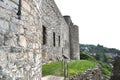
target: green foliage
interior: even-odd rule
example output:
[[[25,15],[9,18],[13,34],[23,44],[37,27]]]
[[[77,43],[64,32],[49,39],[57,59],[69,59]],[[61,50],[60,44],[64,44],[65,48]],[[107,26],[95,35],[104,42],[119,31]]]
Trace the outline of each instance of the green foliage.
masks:
[[[108,48],[98,44],[97,46],[95,45],[90,45],[80,44],[80,49],[82,52],[86,52],[90,54],[95,54],[97,55],[93,55],[96,60],[105,62],[106,63],[111,64],[112,60],[113,62],[113,56],[114,58],[116,54],[119,55],[120,55],[120,50],[118,50],[114,48]]]
[[[71,61],[69,64],[69,69],[68,70],[69,76],[77,74],[77,73],[81,73],[87,70],[87,69],[91,69],[96,67],[96,62],[85,60],[78,60],[76,61]]]
[[[96,53],[96,55],[94,56],[96,60],[101,60],[101,54],[100,53]]]
[[[99,61],[97,62],[101,65],[103,74],[108,75],[106,76],[111,76],[112,74],[112,67],[105,63],[101,61]]]
[[[74,75],[78,73],[80,73],[86,71],[88,69],[96,67],[96,62],[85,60],[78,60],[76,61],[72,61],[68,63],[68,74],[69,76]],[[45,64],[42,66],[42,75],[44,76],[48,75],[52,75],[63,76],[63,64],[60,62],[51,62],[53,63]]]
[[[95,58],[88,53],[86,52],[82,52],[81,50],[80,54],[80,58],[81,60],[85,60],[96,61]]]
[[[111,63],[113,59],[111,58],[109,54],[105,53],[96,53],[96,55],[94,56],[96,60],[101,61],[102,61],[109,64],[110,63]]]
[[[83,60],[96,61],[96,63],[97,63],[101,65],[101,68],[102,68],[102,72],[104,75],[111,76],[112,73],[112,69],[111,66],[108,65],[107,62],[113,61],[112,60],[109,55],[106,54],[98,53],[96,54],[95,58],[89,54],[88,54],[88,52],[81,52],[81,56],[80,57],[81,57],[81,59],[83,59]],[[95,58],[96,58],[96,59]],[[103,62],[104,61],[104,62]],[[105,62],[106,62],[106,63]]]
[[[111,58],[109,54],[105,53],[107,54],[104,54],[104,62],[109,63],[107,64],[112,63],[113,59],[114,58]]]

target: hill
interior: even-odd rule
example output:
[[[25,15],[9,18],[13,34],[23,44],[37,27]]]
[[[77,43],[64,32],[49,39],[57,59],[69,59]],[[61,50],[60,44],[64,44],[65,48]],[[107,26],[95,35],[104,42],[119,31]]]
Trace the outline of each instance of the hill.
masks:
[[[113,48],[108,48],[98,44],[97,46],[95,45],[84,44],[80,44],[80,51],[85,52],[87,52],[92,55],[97,59],[95,60],[99,60],[107,63],[111,63],[111,61],[112,61],[114,57],[119,56],[120,56],[120,50]]]
[[[110,48],[104,47],[104,46],[99,44],[97,45],[81,44],[80,45],[80,51],[82,51],[90,53],[92,55],[96,55],[100,53],[100,54],[104,54],[110,56],[112,58],[113,58],[120,55],[120,50],[114,48]]]

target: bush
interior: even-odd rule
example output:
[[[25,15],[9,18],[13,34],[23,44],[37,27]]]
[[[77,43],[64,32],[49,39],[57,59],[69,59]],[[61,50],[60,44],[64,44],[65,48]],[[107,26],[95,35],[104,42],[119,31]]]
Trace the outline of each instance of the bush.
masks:
[[[86,52],[80,52],[80,58],[81,60],[85,60],[96,61],[96,59],[92,56]]]

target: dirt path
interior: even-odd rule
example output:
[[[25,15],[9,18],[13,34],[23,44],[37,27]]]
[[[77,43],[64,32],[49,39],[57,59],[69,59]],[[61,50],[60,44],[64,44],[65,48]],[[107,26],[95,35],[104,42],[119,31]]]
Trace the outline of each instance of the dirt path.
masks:
[[[49,76],[42,77],[42,79],[40,80],[64,80],[64,77],[53,76],[49,75]]]

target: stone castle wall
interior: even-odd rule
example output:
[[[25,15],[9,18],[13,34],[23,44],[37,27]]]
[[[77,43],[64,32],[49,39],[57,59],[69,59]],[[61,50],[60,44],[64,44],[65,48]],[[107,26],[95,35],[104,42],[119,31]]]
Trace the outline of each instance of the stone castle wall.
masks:
[[[0,79],[3,80],[40,80],[41,74],[41,36],[41,13],[40,9],[41,5],[41,0],[0,0]]]
[[[61,14],[54,1],[55,0],[0,0],[0,79],[17,80],[40,80],[42,75],[42,70],[41,72],[42,66],[42,62],[47,62],[51,60],[53,61],[60,60],[62,59],[62,55],[66,56],[66,57],[70,58],[71,54],[71,52],[75,51],[72,56],[78,56],[73,59],[78,59],[79,55],[77,55],[79,51],[77,49],[80,47],[75,44],[79,42],[78,38],[78,34],[77,27],[73,28],[74,33],[75,37],[71,37],[70,35],[72,28],[70,28],[70,26]],[[73,38],[75,38],[71,41],[69,41]],[[75,45],[70,45],[73,44],[74,41]]]
[[[42,14],[43,12],[42,16],[43,14],[42,19],[42,24],[45,28],[46,26],[46,44],[43,44],[42,50],[43,62],[51,60],[57,60],[57,59],[62,57],[62,55],[64,55],[68,57],[70,56],[70,47],[69,42],[70,44],[69,39],[69,27],[61,14],[54,1],[55,0],[43,0],[42,5],[43,5],[42,8]],[[53,44],[54,42],[53,33],[55,33],[55,47]]]

